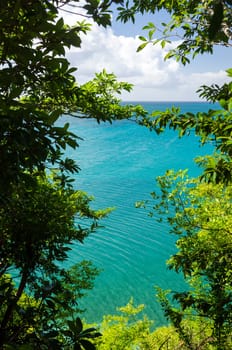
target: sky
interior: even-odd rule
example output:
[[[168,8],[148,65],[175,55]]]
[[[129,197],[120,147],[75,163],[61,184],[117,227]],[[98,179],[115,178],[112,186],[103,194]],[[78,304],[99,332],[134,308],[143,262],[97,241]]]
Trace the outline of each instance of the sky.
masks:
[[[200,99],[196,91],[201,85],[207,85],[216,84],[221,85],[228,80],[225,70],[232,67],[232,48],[216,47],[213,55],[209,54],[198,56],[188,65],[184,66],[172,59],[164,61],[164,57],[168,49],[163,49],[159,46],[148,45],[143,51],[136,52],[137,48],[141,43],[138,37],[147,34],[141,28],[149,22],[165,20],[165,15],[161,13],[155,17],[150,15],[138,16],[135,24],[130,23],[124,24],[114,21],[112,26],[106,29],[93,24],[92,29],[87,35],[82,37],[82,44],[81,48],[73,48],[67,53],[67,57],[72,65],[78,68],[76,75],[77,82],[81,84],[93,78],[95,73],[101,71],[104,67],[108,73],[114,73],[117,77],[119,81],[125,81],[133,84],[133,91],[129,93],[125,92],[119,97],[125,101],[198,101]],[[62,12],[62,14],[67,24],[74,24],[76,20],[82,20],[84,18]],[[172,45],[176,44],[174,41]]]

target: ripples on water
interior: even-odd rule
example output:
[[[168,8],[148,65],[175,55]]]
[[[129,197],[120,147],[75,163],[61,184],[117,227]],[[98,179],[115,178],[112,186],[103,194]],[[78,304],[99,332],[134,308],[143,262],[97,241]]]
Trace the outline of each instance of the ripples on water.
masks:
[[[95,197],[94,208],[116,207],[109,217],[103,220],[104,227],[86,239],[84,245],[75,244],[69,258],[72,264],[82,259],[92,260],[96,266],[102,270],[101,274],[97,277],[94,289],[80,302],[80,306],[87,307],[85,316],[89,322],[100,322],[104,314],[114,313],[116,307],[125,305],[132,296],[136,303],[142,303],[146,305],[145,312],[151,318],[155,320],[156,324],[161,324],[165,322],[158,303],[156,302],[154,284],[166,289],[180,289],[183,285],[182,277],[166,269],[165,261],[175,250],[174,237],[168,234],[168,228],[164,223],[158,224],[155,219],[147,216],[147,212],[142,209],[136,209],[134,205],[136,201],[150,198],[150,194],[155,188],[155,177],[162,174],[168,169],[189,168],[190,174],[196,175],[198,171],[192,159],[198,155],[205,153],[205,149],[201,148],[195,135],[179,140],[177,134],[170,131],[159,136],[129,121],[123,121],[110,124],[98,124],[94,121],[67,118],[71,125],[71,130],[84,139],[77,151],[71,150],[69,156],[75,158],[82,170],[76,177],[76,187],[86,191]],[[208,104],[183,104],[188,109],[197,110],[208,109]],[[163,108],[167,105],[163,103],[159,106],[152,104],[144,106],[150,108]]]

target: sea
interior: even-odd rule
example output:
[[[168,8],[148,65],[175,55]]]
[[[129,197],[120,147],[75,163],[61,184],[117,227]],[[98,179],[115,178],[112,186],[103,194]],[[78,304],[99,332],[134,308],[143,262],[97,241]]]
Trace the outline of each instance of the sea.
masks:
[[[133,298],[134,305],[144,304],[144,312],[158,327],[167,323],[160,305],[157,299],[155,286],[168,290],[179,291],[187,288],[181,275],[167,269],[166,261],[176,250],[175,242],[176,237],[169,233],[170,227],[164,222],[159,224],[155,218],[148,215],[148,210],[135,208],[136,201],[152,199],[150,193],[157,189],[155,178],[164,174],[167,169],[189,169],[189,176],[197,176],[200,172],[193,159],[198,156],[211,153],[212,145],[201,146],[198,138],[193,133],[180,139],[177,132],[168,130],[159,135],[129,120],[117,121],[111,124],[107,122],[98,124],[95,120],[81,119],[66,116],[61,119],[62,123],[69,122],[71,131],[78,135],[81,139],[77,150],[68,150],[67,155],[75,159],[81,170],[75,177],[75,188],[85,191],[94,198],[92,205],[94,209],[111,207],[115,208],[109,216],[101,221],[101,227],[87,238],[83,244],[75,243],[70,253],[68,264],[73,264],[82,260],[90,260],[102,272],[95,278],[94,288],[87,293],[79,302],[79,306],[85,310],[83,316],[88,323],[100,323],[104,315],[117,314],[117,308],[125,305]],[[203,112],[216,107],[206,102],[136,102],[149,111],[156,110],[164,110],[173,106],[179,106],[182,112]]]

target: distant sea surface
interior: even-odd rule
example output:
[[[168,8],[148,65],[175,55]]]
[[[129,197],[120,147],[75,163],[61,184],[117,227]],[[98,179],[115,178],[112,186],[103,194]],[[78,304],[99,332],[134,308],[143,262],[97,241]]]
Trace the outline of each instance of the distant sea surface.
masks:
[[[135,209],[135,202],[146,199],[150,199],[150,193],[156,189],[155,178],[163,173],[168,169],[189,169],[189,175],[196,176],[200,171],[194,163],[193,159],[197,156],[210,153],[210,146],[201,147],[198,138],[193,134],[179,140],[177,132],[168,131],[158,136],[144,127],[139,126],[131,121],[117,121],[112,124],[106,123],[97,124],[95,120],[81,120],[65,116],[61,121],[70,123],[71,130],[83,139],[78,149],[69,151],[69,155],[76,160],[81,169],[80,173],[76,177],[75,187],[87,192],[95,197],[93,204],[94,208],[116,207],[114,211],[100,223],[104,226],[88,237],[83,245],[79,244],[73,245],[70,255],[70,263],[72,264],[83,259],[90,260],[102,271],[96,279],[94,288],[80,302],[80,306],[87,309],[84,316],[88,322],[100,322],[104,314],[114,314],[117,307],[125,306],[132,296],[135,304],[145,304],[145,313],[159,325],[166,323],[161,308],[155,297],[155,285],[165,289],[180,290],[185,288],[182,276],[178,275],[172,271],[167,270],[166,261],[175,251],[175,237],[169,233],[169,227],[163,223],[157,223],[154,218],[149,217],[144,209]],[[148,110],[164,110],[174,105],[179,106],[183,112],[189,111],[194,113],[200,111],[206,111],[214,108],[212,104],[197,102],[138,102]]]

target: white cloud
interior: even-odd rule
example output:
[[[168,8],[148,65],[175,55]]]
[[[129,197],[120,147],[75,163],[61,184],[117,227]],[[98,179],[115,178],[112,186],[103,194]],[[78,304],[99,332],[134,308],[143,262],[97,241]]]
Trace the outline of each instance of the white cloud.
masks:
[[[209,72],[197,73],[185,70],[185,67],[182,67],[176,80],[175,85],[174,99],[183,100],[195,100],[199,98],[196,92],[200,86],[205,85],[209,86],[213,84],[224,85],[225,81],[229,81],[225,71]]]
[[[179,64],[173,60],[163,62],[163,50],[158,46],[148,46],[142,51],[136,54],[136,50],[140,43],[139,39],[136,37],[116,36],[110,28],[106,30],[93,25],[92,31],[87,36],[83,37],[83,40],[81,49],[72,49],[67,55],[72,64],[78,67],[77,77],[79,81],[83,82],[91,79],[95,72],[99,72],[104,68],[109,72],[114,72],[120,80],[125,80],[139,87],[149,88],[166,86],[166,84],[172,81],[172,77],[176,75],[179,69]]]
[[[198,73],[194,73],[192,74],[192,78],[195,84],[202,85],[209,85],[217,83],[215,84],[221,85],[228,79],[225,71],[219,70],[221,71],[215,72],[210,72]]]
[[[93,78],[95,72],[100,72],[104,67],[109,73],[114,72],[119,79],[134,84],[134,90],[131,94],[126,93],[121,96],[125,100],[196,100],[198,97],[195,92],[203,84],[209,85],[213,83],[224,84],[226,73],[222,71],[217,72],[193,73],[172,59],[164,62],[165,50],[158,46],[149,45],[143,50],[137,53],[136,50],[141,43],[138,37],[120,36],[115,35],[111,28],[105,29],[93,24],[91,32],[84,36],[81,49],[73,49],[66,54],[72,65],[76,66],[78,69],[76,76],[79,83],[83,83]]]

